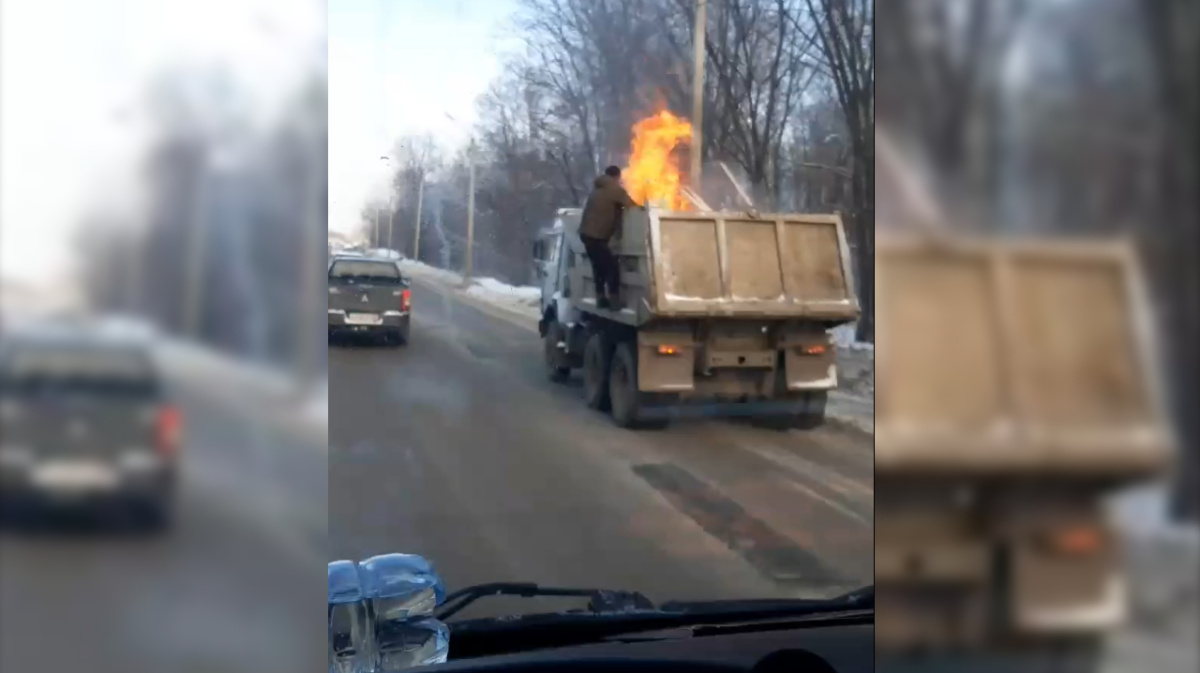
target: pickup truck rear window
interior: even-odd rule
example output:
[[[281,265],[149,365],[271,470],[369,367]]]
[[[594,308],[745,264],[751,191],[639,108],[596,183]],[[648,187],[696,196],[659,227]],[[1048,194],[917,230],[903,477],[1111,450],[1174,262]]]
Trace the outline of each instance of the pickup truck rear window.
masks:
[[[340,260],[333,263],[329,273],[331,278],[345,279],[358,278],[381,279],[396,281],[403,279],[398,267],[393,263],[362,260]]]
[[[0,394],[22,394],[64,392],[93,392],[101,394],[121,394],[154,395],[160,390],[159,381],[148,354],[137,348],[44,345],[32,344],[6,348],[0,355]]]

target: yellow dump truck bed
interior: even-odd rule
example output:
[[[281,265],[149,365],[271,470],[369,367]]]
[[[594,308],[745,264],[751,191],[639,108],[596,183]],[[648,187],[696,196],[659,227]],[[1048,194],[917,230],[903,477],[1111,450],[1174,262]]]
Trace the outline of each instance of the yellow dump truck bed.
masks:
[[[622,263],[622,292],[628,307],[623,315],[610,316],[639,324],[653,318],[758,317],[808,319],[840,324],[857,319],[859,312],[844,229],[840,217],[832,214],[764,214],[753,216],[743,212],[676,212],[653,209],[626,212],[621,237],[611,243]],[[585,263],[576,268],[576,302],[586,310],[595,310],[590,267]],[[570,211],[563,223],[578,230],[578,211]]]
[[[1124,243],[969,240],[930,241],[883,236],[876,242],[876,473],[1031,474],[1063,473],[1132,479],[1163,469],[1170,447],[1146,296],[1132,246]]]

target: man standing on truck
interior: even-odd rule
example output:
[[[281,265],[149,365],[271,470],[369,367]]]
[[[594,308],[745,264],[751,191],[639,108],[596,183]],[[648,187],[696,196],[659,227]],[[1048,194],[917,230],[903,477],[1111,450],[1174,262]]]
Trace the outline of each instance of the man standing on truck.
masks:
[[[598,307],[620,310],[620,273],[618,263],[609,246],[610,239],[620,231],[624,209],[629,208],[645,208],[633,201],[620,182],[620,167],[610,165],[594,182],[594,187],[585,204],[580,225],[579,234],[591,264]]]

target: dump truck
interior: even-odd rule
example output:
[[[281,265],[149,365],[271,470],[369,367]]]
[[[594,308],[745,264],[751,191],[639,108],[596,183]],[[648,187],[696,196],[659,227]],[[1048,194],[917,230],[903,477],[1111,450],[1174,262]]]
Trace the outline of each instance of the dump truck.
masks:
[[[712,211],[678,212],[652,207],[625,211],[620,234],[609,244],[620,266],[620,311],[598,307],[590,265],[578,234],[581,209],[560,209],[554,226],[541,235],[533,248],[542,289],[540,329],[547,372],[552,380],[565,381],[574,369],[582,369],[584,397],[590,407],[608,411],[621,427],[661,426],[674,417],[690,415],[764,415],[797,427],[813,427],[823,422],[828,393],[838,385],[836,351],[828,330],[859,318],[843,222],[837,214],[802,215]]]
[[[1119,488],[1163,474],[1174,445],[1167,420],[1146,294],[1133,245],[1122,241],[1005,240],[944,234],[881,235],[876,243],[875,561],[878,656],[917,651],[951,653],[967,659],[965,670],[1091,671],[1097,666],[1104,638],[1124,618],[1126,585],[1120,562],[1120,540],[1106,511],[1107,497]],[[1011,662],[1008,669],[985,668],[971,661]]]

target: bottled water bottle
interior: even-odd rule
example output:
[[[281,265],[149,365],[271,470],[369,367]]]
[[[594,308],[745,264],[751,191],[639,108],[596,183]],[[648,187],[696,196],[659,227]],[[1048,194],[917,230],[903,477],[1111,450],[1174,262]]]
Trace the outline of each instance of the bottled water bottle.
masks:
[[[444,585],[431,564],[422,557],[404,554],[389,554],[370,558],[359,563],[340,561],[329,564],[329,673],[385,673],[411,667],[445,662],[448,654],[449,628],[431,614],[445,598]]]

